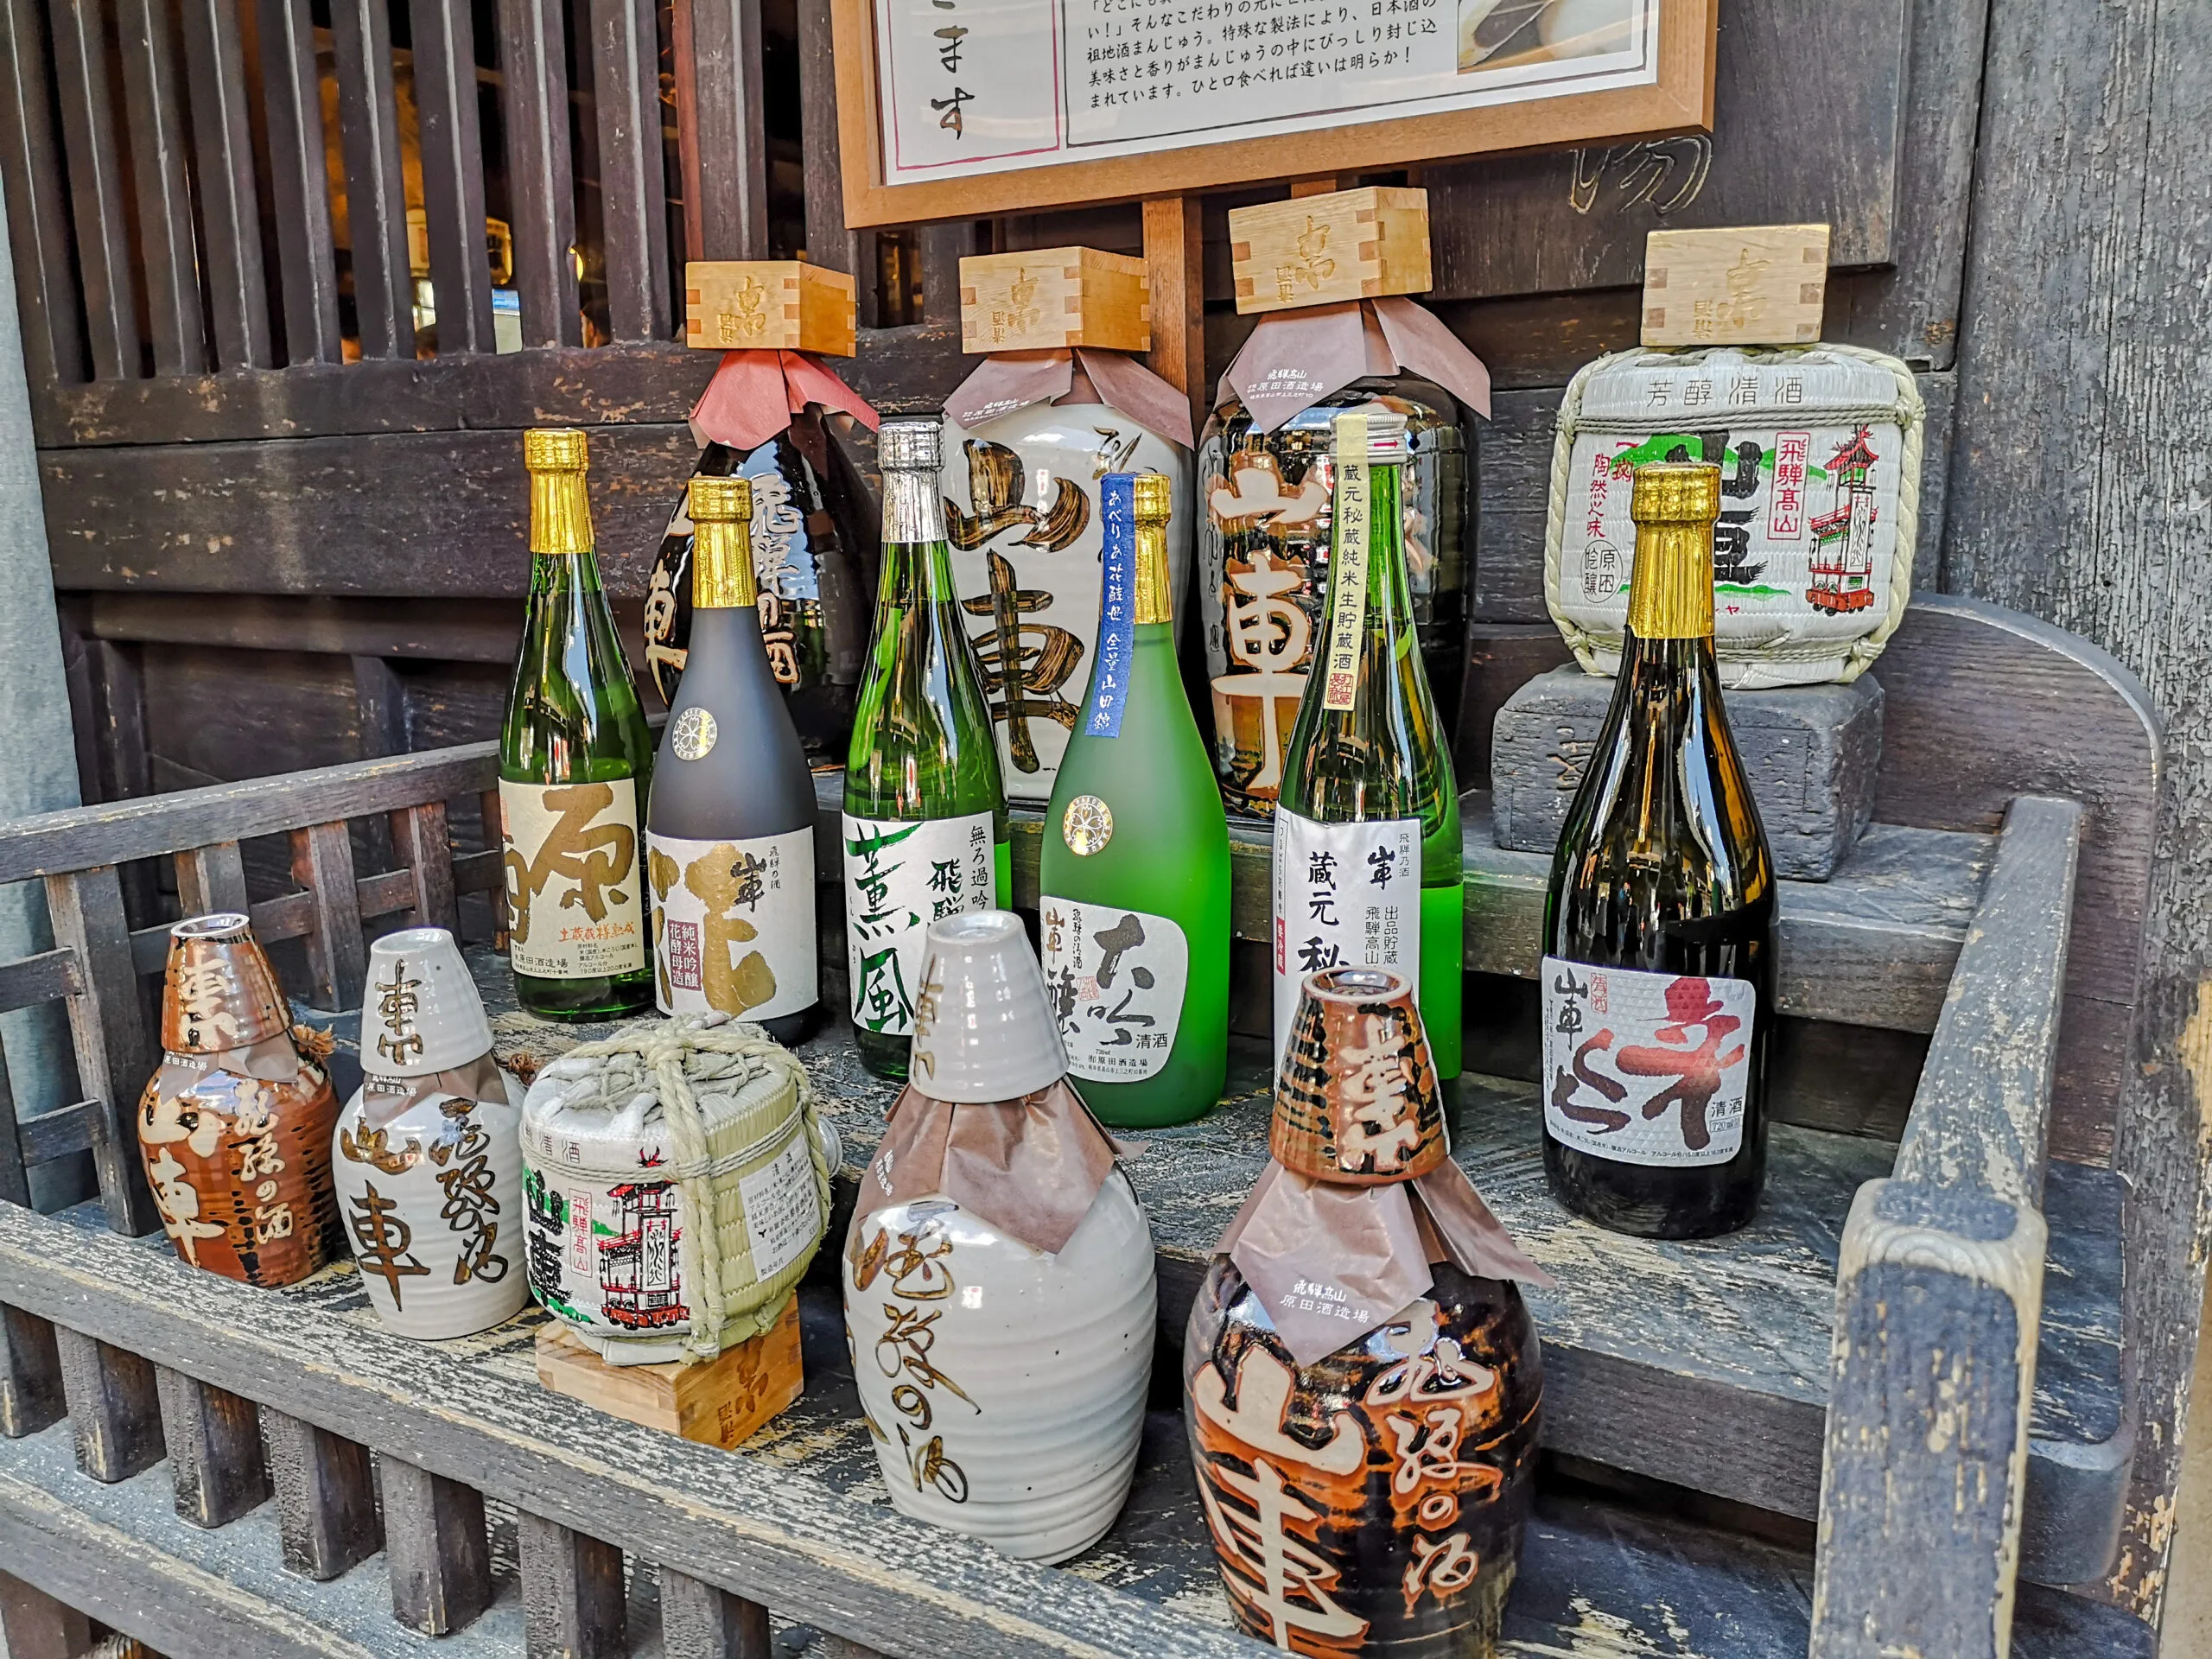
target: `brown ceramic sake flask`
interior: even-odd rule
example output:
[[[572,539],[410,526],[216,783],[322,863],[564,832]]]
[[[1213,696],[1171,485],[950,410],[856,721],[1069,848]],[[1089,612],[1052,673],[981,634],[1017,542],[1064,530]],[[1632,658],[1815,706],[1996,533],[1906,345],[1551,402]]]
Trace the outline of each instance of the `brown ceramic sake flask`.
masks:
[[[276,977],[242,913],[228,912],[194,918],[173,927],[162,1012],[163,1063],[141,1096],[137,1128],[142,1157],[165,1229],[185,1262],[257,1286],[282,1286],[308,1276],[328,1261],[337,1210],[328,1160],[338,1104],[326,1072],[298,1052]]]
[[[1429,1292],[1392,1314],[1347,1319],[1345,1344],[1301,1365],[1279,1332],[1266,1300],[1226,1254],[1217,1255],[1185,1326],[1185,1412],[1204,1510],[1232,1608],[1245,1632],[1281,1650],[1332,1658],[1487,1659],[1495,1653],[1533,1491],[1541,1389],[1541,1360],[1535,1328],[1516,1284],[1433,1259]],[[1352,971],[1311,976],[1303,990],[1270,1139],[1281,1176],[1358,1190],[1357,1205],[1391,1203],[1390,1187],[1437,1171],[1447,1154],[1433,1071],[1408,984],[1396,976]],[[1283,1292],[1323,1314],[1338,1292],[1325,1264]]]

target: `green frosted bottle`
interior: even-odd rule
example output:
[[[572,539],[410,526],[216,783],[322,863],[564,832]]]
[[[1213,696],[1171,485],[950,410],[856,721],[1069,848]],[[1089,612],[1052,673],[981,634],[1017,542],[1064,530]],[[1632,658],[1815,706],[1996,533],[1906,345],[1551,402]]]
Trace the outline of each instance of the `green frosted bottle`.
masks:
[[[893,1079],[906,1077],[926,926],[939,917],[1006,906],[1011,892],[1007,814],[993,721],[951,575],[940,488],[941,427],[936,417],[885,420],[879,436],[884,548],[876,612],[849,753],[842,824],[850,1009],[860,1056],[871,1071]]]
[[[1371,406],[1336,417],[1334,521],[1324,639],[1300,702],[1282,781],[1274,830],[1274,1034],[1279,1064],[1303,977],[1321,967],[1387,967],[1412,976],[1440,1077],[1449,1081],[1461,1072],[1464,876],[1460,821],[1454,773],[1420,651],[1410,600],[1401,511],[1401,480],[1407,449],[1404,416]]]
[[[599,575],[586,483],[588,442],[582,431],[541,428],[524,433],[524,452],[531,486],[530,546],[534,558],[525,623],[503,721],[499,755],[499,797],[508,913],[509,957],[521,1007],[551,1019],[588,1021],[626,1015],[649,1007],[654,995],[639,862],[640,823],[649,790],[654,747]]]
[[[1222,798],[1178,670],[1166,540],[1171,484],[1165,474],[1109,474],[1101,481],[1103,584],[1097,645],[1085,704],[1058,768],[1043,836],[1039,910],[1046,982],[1080,1094],[1103,1122],[1119,1127],[1154,1128],[1192,1120],[1217,1101],[1225,1077],[1230,919],[1230,861]]]

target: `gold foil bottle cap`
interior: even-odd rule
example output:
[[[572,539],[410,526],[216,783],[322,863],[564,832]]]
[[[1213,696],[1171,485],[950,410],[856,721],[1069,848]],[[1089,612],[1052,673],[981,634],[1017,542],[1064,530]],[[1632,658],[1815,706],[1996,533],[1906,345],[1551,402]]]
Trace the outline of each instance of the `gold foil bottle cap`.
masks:
[[[1165,474],[1144,473],[1135,475],[1134,485],[1134,510],[1138,522],[1160,523],[1169,519],[1172,509],[1172,481]]]
[[[588,467],[588,434],[578,429],[530,429],[524,433],[524,456],[526,467],[533,473],[556,472],[584,472]]]
[[[752,486],[745,477],[700,476],[690,480],[688,512],[695,524],[705,522],[749,522],[753,513]]]
[[[1635,468],[1630,516],[1637,524],[1704,523],[1716,519],[1719,510],[1721,471],[1718,466],[1703,461],[1648,462]]]

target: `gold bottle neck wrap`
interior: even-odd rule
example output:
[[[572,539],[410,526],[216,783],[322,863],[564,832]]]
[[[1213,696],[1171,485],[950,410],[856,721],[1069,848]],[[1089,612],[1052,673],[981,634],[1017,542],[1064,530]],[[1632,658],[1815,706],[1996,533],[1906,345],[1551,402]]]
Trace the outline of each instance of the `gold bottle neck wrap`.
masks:
[[[1640,639],[1709,639],[1714,633],[1711,520],[1696,521],[1639,523],[1630,586],[1627,626]]]
[[[1165,518],[1151,521],[1141,516],[1135,525],[1135,610],[1133,618],[1136,626],[1166,623],[1173,620],[1173,595],[1167,547],[1167,524]]]
[[[585,474],[580,470],[533,471],[531,475],[531,514],[530,550],[533,554],[572,555],[588,553],[594,550],[594,536]]]
[[[922,470],[893,469],[887,466],[882,473],[883,490],[881,537],[886,544],[929,543],[944,541],[946,535],[944,504],[935,469]]]
[[[694,606],[702,609],[735,609],[753,607],[759,601],[748,519],[695,521],[692,571]]]

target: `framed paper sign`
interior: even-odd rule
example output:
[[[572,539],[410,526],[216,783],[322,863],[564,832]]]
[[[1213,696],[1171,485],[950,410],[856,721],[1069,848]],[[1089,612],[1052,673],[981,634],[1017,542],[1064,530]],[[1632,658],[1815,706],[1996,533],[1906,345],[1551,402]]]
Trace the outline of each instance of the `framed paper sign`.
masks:
[[[859,226],[989,214],[1710,127],[1715,0],[832,0],[847,222]]]

